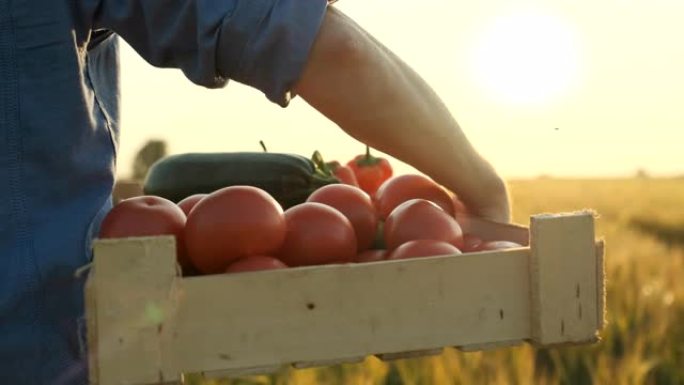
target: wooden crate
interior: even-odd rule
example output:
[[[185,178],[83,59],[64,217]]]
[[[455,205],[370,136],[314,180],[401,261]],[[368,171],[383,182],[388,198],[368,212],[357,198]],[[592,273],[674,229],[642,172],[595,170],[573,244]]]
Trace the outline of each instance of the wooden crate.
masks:
[[[523,248],[406,260],[296,268],[282,270],[183,278],[177,273],[173,237],[132,238],[120,240],[98,240],[95,245],[95,258],[86,289],[91,375],[91,384],[151,384],[179,382],[184,373],[203,373],[208,376],[227,376],[271,372],[290,364],[297,368],[358,361],[371,354],[385,360],[440,353],[444,346],[473,351],[528,343],[542,346],[595,343],[604,322],[604,291],[603,242],[595,239],[593,213],[580,213],[532,216],[529,228],[460,218],[467,231],[487,239],[507,239],[523,244]]]

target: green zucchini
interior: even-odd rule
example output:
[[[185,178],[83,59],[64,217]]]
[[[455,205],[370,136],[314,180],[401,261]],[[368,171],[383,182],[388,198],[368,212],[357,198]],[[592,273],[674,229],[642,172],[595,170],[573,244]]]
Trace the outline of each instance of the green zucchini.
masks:
[[[172,201],[177,202],[193,194],[210,193],[227,186],[246,185],[257,187],[266,191],[278,201],[284,209],[304,202],[313,191],[322,186],[340,181],[319,169],[312,160],[299,155],[280,153],[252,152],[234,152],[232,153],[192,153],[169,156],[157,161],[149,170],[143,188],[144,194],[161,196]]]

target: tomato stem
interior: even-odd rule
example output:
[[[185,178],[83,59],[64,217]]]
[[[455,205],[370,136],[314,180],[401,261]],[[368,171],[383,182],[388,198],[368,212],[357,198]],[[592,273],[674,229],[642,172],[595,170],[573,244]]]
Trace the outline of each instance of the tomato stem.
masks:
[[[259,140],[259,144],[260,144],[263,150],[263,152],[267,153],[268,151],[266,146],[263,140]]]
[[[320,170],[325,172],[326,170],[325,161],[324,161],[322,156],[318,150],[315,150],[313,154],[311,159],[317,169],[321,169]]]
[[[313,175],[313,179],[321,186],[334,183],[338,183],[341,181],[335,176],[331,167],[327,164],[318,150],[316,150],[312,156],[312,161],[315,167],[315,171]]]
[[[370,148],[367,144],[366,147],[366,151],[364,155],[361,155],[356,158],[356,164],[360,167],[374,166],[375,165],[380,162],[380,158],[377,158],[370,153]]]

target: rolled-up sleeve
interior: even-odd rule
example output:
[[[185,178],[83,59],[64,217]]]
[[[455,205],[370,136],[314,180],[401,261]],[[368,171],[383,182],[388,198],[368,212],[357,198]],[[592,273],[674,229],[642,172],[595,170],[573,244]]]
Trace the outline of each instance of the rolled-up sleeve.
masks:
[[[194,83],[210,88],[222,88],[230,79],[260,89],[271,101],[285,107],[290,99],[290,91],[300,76],[315,38],[321,25],[327,4],[327,0],[100,0],[95,17],[96,27],[111,29],[121,36],[146,60],[153,66],[179,68]]]

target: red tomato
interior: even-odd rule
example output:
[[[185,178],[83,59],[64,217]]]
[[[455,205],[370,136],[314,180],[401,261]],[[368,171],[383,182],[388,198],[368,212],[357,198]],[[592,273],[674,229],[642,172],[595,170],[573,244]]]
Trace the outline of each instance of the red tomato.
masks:
[[[257,255],[275,255],[283,244],[286,230],[283,212],[277,201],[266,192],[258,188],[250,186],[229,186],[216,191],[201,200],[191,212],[186,223],[185,234],[189,254],[194,264],[200,272],[207,274],[224,272],[230,263],[242,257]]]
[[[393,173],[392,167],[386,159],[372,156],[370,152],[369,146],[366,146],[366,153],[355,157],[347,163],[355,175],[360,188],[372,197],[376,191],[383,182],[391,177]]]
[[[290,266],[317,265],[322,264],[351,262],[356,254],[357,244],[353,226],[345,216],[337,210],[325,204],[314,202],[306,202],[289,208],[284,214],[287,228],[287,234],[279,256],[281,260]]]
[[[498,250],[523,247],[523,246],[517,243],[511,241],[501,240],[496,241],[489,241],[482,244],[479,250],[481,251],[488,250]]]
[[[172,235],[176,238],[177,260],[184,270],[189,269],[191,265],[187,256],[183,232],[186,221],[186,216],[178,206],[169,200],[156,196],[147,195],[125,199],[112,208],[102,222],[99,234],[99,238],[115,238],[164,235]]]
[[[333,184],[324,186],[316,190],[308,197],[307,202],[316,202],[328,205],[336,209],[344,215],[351,223],[354,229],[357,241],[357,252],[365,250],[369,248],[373,242],[375,235],[378,221],[373,204],[369,196],[359,188],[343,184]]]
[[[358,182],[355,175],[353,171],[350,167],[342,165],[337,161],[326,162],[326,165],[330,170],[335,177],[340,180],[341,183],[354,186],[359,188]]]
[[[483,245],[484,241],[480,238],[474,235],[468,234],[464,234],[463,239],[463,245],[462,250],[465,252],[471,252],[480,251]]]
[[[194,207],[200,200],[208,195],[209,194],[195,194],[190,196],[189,196],[180,201],[177,205],[181,208],[186,215],[187,216]]]
[[[404,243],[413,240],[426,239],[443,241],[460,248],[463,244],[462,229],[455,219],[431,201],[423,199],[412,199],[397,206],[388,217],[384,225],[384,238],[388,249],[392,250]]]
[[[267,256],[249,256],[240,259],[230,264],[226,270],[226,273],[230,273],[265,270],[280,269],[287,268],[287,266],[281,261],[275,258]]]
[[[376,208],[381,219],[387,218],[394,208],[402,203],[412,199],[423,199],[428,200],[436,204],[444,210],[448,215],[454,216],[454,211],[453,200],[444,188],[427,177],[419,174],[407,174],[394,177],[383,183],[377,191],[374,198]]]
[[[446,242],[433,240],[422,240],[415,240],[404,243],[391,252],[387,259],[392,260],[434,256],[462,254],[458,248],[451,244]]]
[[[387,255],[387,250],[381,249],[369,249],[361,252],[355,257],[354,262],[359,263],[374,262],[384,260]]]

